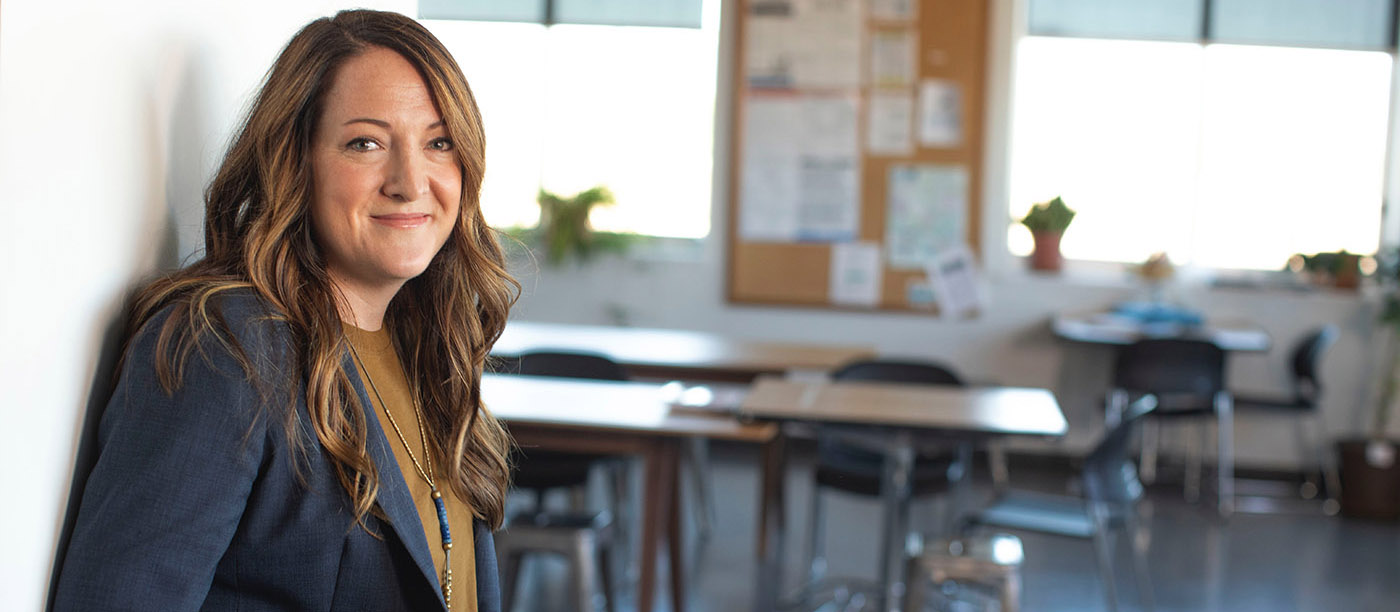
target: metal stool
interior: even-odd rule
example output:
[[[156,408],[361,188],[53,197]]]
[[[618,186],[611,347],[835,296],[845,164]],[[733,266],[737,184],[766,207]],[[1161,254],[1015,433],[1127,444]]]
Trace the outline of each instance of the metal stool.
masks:
[[[518,575],[523,556],[528,553],[553,553],[565,557],[571,565],[573,611],[585,612],[594,609],[595,579],[600,579],[607,612],[612,612],[615,608],[608,558],[614,535],[614,528],[609,512],[546,512],[534,511],[514,515],[504,530],[494,535],[502,585],[502,609],[508,611],[512,609]]]
[[[937,585],[952,582],[991,594],[988,603],[998,604],[1000,612],[1016,612],[1019,608],[1021,586],[1020,569],[1023,559],[1023,551],[1020,539],[1010,534],[993,534],[989,536],[978,536],[940,540],[909,557],[907,564],[906,586],[908,590],[905,612],[923,612],[928,599],[927,589],[929,584]]]

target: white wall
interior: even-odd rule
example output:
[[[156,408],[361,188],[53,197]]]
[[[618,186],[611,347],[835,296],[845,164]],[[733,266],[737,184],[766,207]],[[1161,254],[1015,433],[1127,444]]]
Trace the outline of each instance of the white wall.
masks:
[[[0,486],[0,609],[42,610],[80,427],[107,330],[121,298],[133,281],[159,267],[168,267],[200,246],[202,208],[199,196],[245,102],[283,44],[306,22],[342,7],[329,0],[150,0],[142,2],[7,0],[0,4],[0,275],[0,411]],[[361,4],[414,14],[415,0],[360,0]]]

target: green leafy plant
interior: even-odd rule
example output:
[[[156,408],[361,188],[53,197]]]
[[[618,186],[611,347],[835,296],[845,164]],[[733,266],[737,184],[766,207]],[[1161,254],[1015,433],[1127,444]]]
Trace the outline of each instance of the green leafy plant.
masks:
[[[534,228],[511,228],[505,232],[531,248],[543,250],[546,264],[558,266],[573,256],[583,261],[600,252],[624,252],[638,235],[626,233],[598,232],[592,229],[589,218],[595,207],[615,204],[613,193],[604,186],[597,186],[566,198],[540,188],[537,199],[540,209],[540,222]]]
[[[1033,233],[1042,232],[1063,233],[1071,223],[1077,213],[1065,204],[1061,197],[1057,196],[1050,201],[1034,205],[1024,218],[1019,221]]]

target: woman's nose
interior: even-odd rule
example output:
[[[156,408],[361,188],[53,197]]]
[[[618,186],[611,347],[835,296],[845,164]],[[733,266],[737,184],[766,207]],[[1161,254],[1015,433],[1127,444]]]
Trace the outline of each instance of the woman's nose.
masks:
[[[383,188],[385,195],[402,202],[411,202],[419,199],[428,192],[427,162],[422,152],[409,147],[399,147],[393,151]]]

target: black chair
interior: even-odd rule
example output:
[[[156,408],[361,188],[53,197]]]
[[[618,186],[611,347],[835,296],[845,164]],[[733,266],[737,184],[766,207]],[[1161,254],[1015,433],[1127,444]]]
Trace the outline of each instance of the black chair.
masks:
[[[552,489],[581,487],[587,483],[590,470],[597,461],[612,456],[536,450],[521,450],[518,455],[512,481],[516,488],[534,492],[538,507],[543,508],[544,495]],[[541,351],[524,354],[502,365],[500,372],[521,375],[619,381],[629,380],[628,372],[622,366],[603,356],[583,353]]]
[[[883,467],[888,455],[866,445],[856,443],[849,438],[850,428],[824,427],[818,431],[818,454],[811,505],[809,539],[809,583],[806,591],[809,595],[824,579],[826,571],[823,530],[822,488],[830,488],[867,497],[879,497]],[[948,368],[932,363],[878,360],[861,360],[846,365],[831,373],[831,379],[839,381],[863,381],[911,384],[962,386],[962,381]],[[961,478],[966,469],[955,454],[944,447],[930,446],[919,450],[915,457],[910,480],[911,497],[927,496],[947,491],[951,483]],[[897,500],[902,514],[907,515],[908,499]]]
[[[1222,516],[1231,514],[1234,502],[1233,459],[1233,402],[1231,394],[1225,389],[1225,351],[1212,342],[1193,339],[1148,339],[1121,348],[1115,362],[1112,391],[1109,396],[1109,413],[1121,412],[1130,400],[1147,395],[1154,396],[1157,408],[1149,415],[1150,432],[1144,434],[1142,446],[1142,477],[1149,483],[1155,479],[1159,432],[1152,421],[1194,419],[1201,422],[1204,437],[1204,425],[1213,415],[1217,429],[1217,509]],[[1197,444],[1189,437],[1184,488],[1187,499],[1194,501],[1199,496],[1202,453]]]
[[[1294,416],[1295,436],[1298,451],[1305,466],[1310,455],[1313,464],[1301,491],[1304,498],[1315,498],[1320,489],[1315,479],[1320,473],[1324,479],[1326,497],[1323,508],[1326,513],[1335,514],[1339,509],[1340,481],[1337,465],[1327,446],[1328,437],[1319,406],[1323,387],[1320,376],[1321,357],[1337,338],[1339,331],[1336,325],[1325,325],[1308,333],[1295,344],[1289,358],[1291,369],[1291,394],[1286,396],[1235,395],[1235,405],[1239,411],[1254,411]],[[1313,439],[1310,445],[1303,429],[1305,421],[1311,424]]]
[[[1122,412],[1110,416],[1108,429],[1084,461],[1080,474],[1082,498],[1025,491],[1003,491],[988,506],[963,519],[963,531],[968,531],[977,526],[991,526],[1093,540],[1097,562],[1109,610],[1118,610],[1117,586],[1114,571],[1114,543],[1118,535],[1126,535],[1131,542],[1134,570],[1140,600],[1147,611],[1153,609],[1152,591],[1146,557],[1146,538],[1138,537],[1139,526],[1137,504],[1144,491],[1130,457],[1133,438],[1143,416],[1151,414],[1156,405],[1156,397],[1145,396],[1121,408]]]

